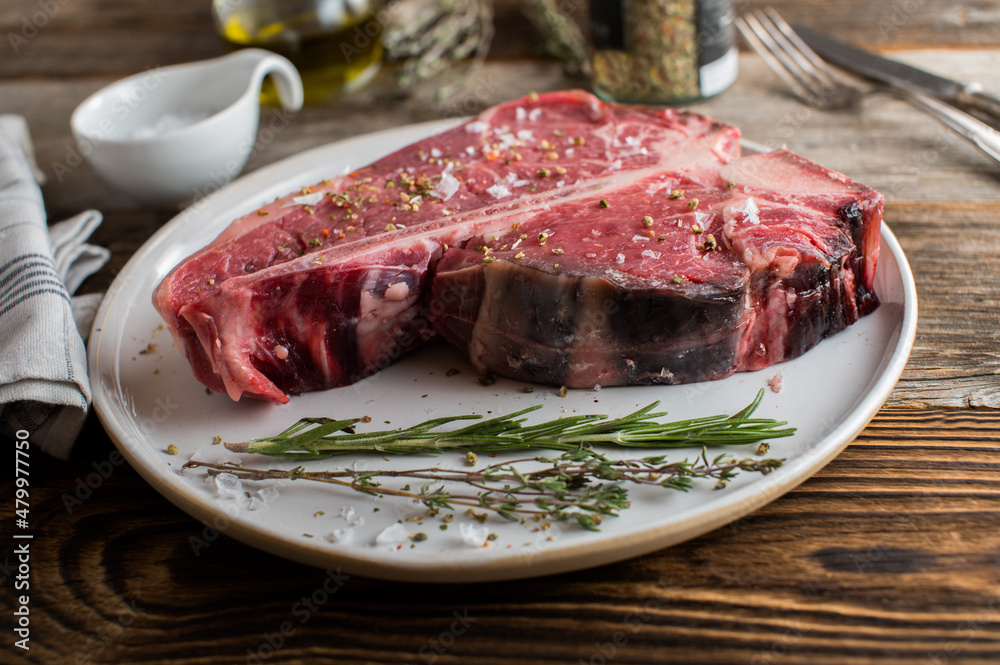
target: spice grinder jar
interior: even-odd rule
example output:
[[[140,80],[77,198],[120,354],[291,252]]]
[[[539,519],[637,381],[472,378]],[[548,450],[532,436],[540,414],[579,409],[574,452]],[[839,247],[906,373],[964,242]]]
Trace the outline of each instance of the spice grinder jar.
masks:
[[[731,85],[737,76],[738,54],[734,41],[732,0],[590,0],[590,60],[593,92],[605,100],[630,103],[663,104],[683,104],[719,94]]]

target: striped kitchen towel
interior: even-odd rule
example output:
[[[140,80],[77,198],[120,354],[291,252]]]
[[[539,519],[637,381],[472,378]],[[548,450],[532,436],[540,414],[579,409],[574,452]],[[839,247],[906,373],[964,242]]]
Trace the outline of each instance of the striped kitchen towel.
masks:
[[[107,249],[86,245],[85,241],[101,221],[100,213],[90,210],[56,226],[48,227],[26,122],[20,116],[0,116],[0,431],[11,437],[19,430],[27,430],[33,443],[57,458],[67,459],[82,426],[91,400],[84,343],[74,317],[74,310],[92,314],[96,297],[92,295],[73,304],[71,294],[86,277],[102,267],[110,255]]]

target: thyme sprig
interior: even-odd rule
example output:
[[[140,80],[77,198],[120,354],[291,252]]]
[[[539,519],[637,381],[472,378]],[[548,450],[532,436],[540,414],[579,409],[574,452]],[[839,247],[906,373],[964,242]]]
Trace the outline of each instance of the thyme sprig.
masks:
[[[525,415],[542,407],[537,405],[506,415],[484,420],[479,415],[463,415],[432,419],[408,428],[359,433],[353,427],[362,419],[303,418],[277,435],[254,439],[248,442],[230,442],[225,444],[230,451],[241,453],[256,453],[286,459],[322,459],[337,455],[360,452],[392,454],[438,453],[448,450],[487,452],[537,448],[571,451],[582,447],[605,446],[654,449],[719,445],[728,446],[755,443],[768,439],[791,436],[796,431],[784,421],[751,417],[763,398],[763,388],[752,403],[734,415],[718,415],[668,422],[658,422],[667,412],[653,412],[660,403],[654,402],[624,417],[610,418],[605,415],[581,415],[565,417],[527,426]],[[461,421],[477,421],[459,429],[443,430],[444,426]]]
[[[232,474],[243,480],[259,481],[268,479],[305,480],[344,486],[368,495],[405,497],[419,501],[433,513],[454,511],[458,505],[488,510],[512,521],[522,521],[526,516],[557,521],[574,521],[587,530],[598,530],[604,516],[614,517],[630,505],[626,484],[659,486],[667,489],[687,491],[696,479],[715,479],[717,490],[725,487],[740,471],[768,473],[781,466],[784,459],[727,458],[727,452],[710,459],[705,450],[693,460],[669,462],[662,456],[613,460],[589,448],[578,448],[555,458],[541,456],[522,458],[473,470],[450,470],[436,467],[371,471],[345,468],[327,471],[306,471],[301,465],[291,470],[249,468],[231,463],[214,463],[192,460],[184,465],[184,469],[205,467],[210,475]],[[407,478],[427,481],[416,491],[382,486],[378,479]],[[447,483],[462,483],[478,491],[474,494],[453,493],[447,489]],[[539,463],[546,466],[528,471],[525,466]]]

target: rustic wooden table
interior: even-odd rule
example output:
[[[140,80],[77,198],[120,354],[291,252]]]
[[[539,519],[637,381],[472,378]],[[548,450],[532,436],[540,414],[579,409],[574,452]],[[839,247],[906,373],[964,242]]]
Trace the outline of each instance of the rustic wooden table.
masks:
[[[518,582],[456,586],[397,584],[354,577],[286,638],[278,632],[294,604],[321,585],[325,572],[271,556],[224,537],[195,557],[189,543],[204,527],[159,496],[127,465],[115,468],[71,511],[62,499],[113,458],[114,448],[95,417],[90,419],[71,463],[32,456],[31,650],[14,649],[12,633],[5,628],[0,660],[5,663],[431,663],[826,663],[997,663],[1000,654],[1000,171],[969,146],[898,101],[877,96],[851,111],[822,113],[799,105],[755,56],[745,54],[736,86],[696,109],[742,127],[747,138],[792,149],[875,187],[886,194],[885,217],[909,258],[919,288],[920,324],[910,363],[884,408],[845,453],[801,487],[739,522],[682,545],[598,569]],[[0,9],[0,112],[26,115],[48,183],[43,190],[52,220],[92,207],[106,215],[95,241],[112,249],[112,262],[83,289],[104,290],[132,252],[176,211],[136,207],[104,185],[86,164],[55,177],[73,149],[68,124],[71,111],[87,95],[116,78],[148,68],[221,54],[206,0],[5,0]],[[996,1],[774,2],[784,15],[956,78],[979,81],[1000,92],[1000,5]],[[306,109],[253,158],[249,171],[334,139],[442,116],[442,108],[399,92],[385,69],[371,86],[345,102]],[[538,53],[514,2],[497,2],[498,39],[479,83],[482,105],[527,93],[577,85]],[[13,546],[0,550],[1,606],[8,627],[15,602]],[[1,479],[4,533],[12,523],[13,482]]]

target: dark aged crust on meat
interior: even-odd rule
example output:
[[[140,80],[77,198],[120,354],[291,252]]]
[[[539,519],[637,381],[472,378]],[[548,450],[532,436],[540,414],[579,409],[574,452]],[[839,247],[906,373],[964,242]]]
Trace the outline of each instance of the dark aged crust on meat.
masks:
[[[352,174],[306,188],[238,220],[207,247],[181,263],[158,287],[153,299],[200,381],[237,399],[244,395],[283,403],[290,394],[348,384],[382,368],[436,332],[467,351],[477,369],[530,381],[580,386],[691,381],[718,378],[793,357],[877,306],[872,287],[882,198],[870,189],[786,152],[738,160],[738,130],[689,112],[621,107],[600,102],[586,93],[570,92],[519,100],[491,109],[470,123],[410,146]],[[640,223],[645,214],[656,219],[650,227]],[[705,250],[709,233],[717,242]]]
[[[521,380],[576,387],[646,383],[678,383],[719,378],[794,358],[878,305],[865,270],[875,265],[882,198],[875,192],[784,150],[734,161],[719,171],[724,179],[708,186],[688,184],[677,198],[678,181],[665,174],[617,190],[612,197],[602,192],[576,202],[572,211],[557,208],[520,217],[516,229],[471,240],[464,249],[449,250],[439,264],[431,288],[435,330],[468,353],[476,368]],[[780,188],[766,188],[767,181],[779,182]]]

